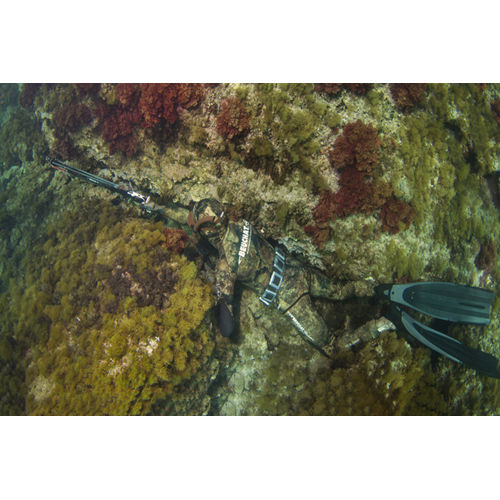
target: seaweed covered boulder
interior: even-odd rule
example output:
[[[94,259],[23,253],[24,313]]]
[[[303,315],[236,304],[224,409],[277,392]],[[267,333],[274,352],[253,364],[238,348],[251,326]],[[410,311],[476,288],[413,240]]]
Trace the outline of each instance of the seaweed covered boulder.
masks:
[[[302,407],[298,413],[302,415],[393,415],[442,414],[446,407],[444,397],[435,387],[434,374],[426,368],[430,365],[430,353],[423,349],[412,350],[405,340],[397,337],[396,332],[384,332],[377,341],[367,345],[359,352],[346,352],[336,359],[331,370],[326,371],[311,384],[308,399],[304,401]]]
[[[189,402],[182,411],[188,413],[205,394],[197,387],[212,375],[210,367],[214,345],[214,336],[209,322],[204,319],[213,302],[211,287],[199,279],[197,266],[185,257],[166,248],[163,224],[125,216],[123,210],[103,202],[94,205],[86,204],[77,212],[66,212],[56,229],[50,225],[44,242],[37,245],[23,262],[24,276],[12,281],[9,290],[2,295],[3,331],[9,331],[18,343],[25,346],[24,353],[27,389],[25,413],[40,415],[120,415],[149,413],[154,402],[163,401],[167,407],[175,398],[186,399],[186,387],[190,386]]]

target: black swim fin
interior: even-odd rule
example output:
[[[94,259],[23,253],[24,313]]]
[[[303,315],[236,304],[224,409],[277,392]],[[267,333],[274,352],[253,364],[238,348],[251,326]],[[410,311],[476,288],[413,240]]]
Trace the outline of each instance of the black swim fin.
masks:
[[[476,325],[488,325],[490,320],[490,308],[495,296],[495,292],[485,289],[443,282],[424,282],[420,283],[412,283],[400,285],[384,284],[376,286],[374,290],[380,298],[408,306],[421,313],[445,320]]]
[[[467,346],[454,339],[420,323],[400,309],[396,304],[392,303],[384,316],[392,322],[401,331],[406,332],[431,349],[457,362],[462,363],[478,372],[493,378],[500,379],[500,372],[498,368],[499,360],[490,354],[484,352]]]

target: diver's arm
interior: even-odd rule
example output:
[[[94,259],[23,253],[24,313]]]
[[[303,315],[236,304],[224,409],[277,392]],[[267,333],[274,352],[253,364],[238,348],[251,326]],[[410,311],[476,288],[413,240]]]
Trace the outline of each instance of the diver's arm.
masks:
[[[172,220],[180,224],[186,224],[186,221],[189,210],[185,208],[178,206],[172,202],[168,202],[165,206],[156,204],[148,198],[147,202],[141,204],[141,208],[151,213],[155,212],[160,214],[164,217]]]
[[[216,283],[218,303],[219,327],[222,335],[228,337],[232,334],[234,329],[233,310],[234,288],[237,276],[230,268],[225,258],[221,258],[217,267],[217,283]]]

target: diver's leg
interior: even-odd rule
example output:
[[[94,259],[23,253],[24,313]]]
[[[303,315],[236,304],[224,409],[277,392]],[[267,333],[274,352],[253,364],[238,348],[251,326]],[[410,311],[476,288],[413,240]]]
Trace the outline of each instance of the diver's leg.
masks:
[[[300,333],[305,340],[326,355],[329,356],[338,352],[343,349],[348,349],[361,342],[368,342],[378,337],[382,331],[395,328],[392,323],[384,318],[370,321],[356,330],[347,332],[338,331],[334,334],[329,328],[322,317],[315,308],[311,301],[310,296],[307,294],[301,297],[292,307],[285,311],[285,315]]]
[[[383,317],[369,321],[354,331],[339,334],[334,340],[335,349],[348,349],[361,342],[367,342],[379,337],[381,332],[394,329],[393,323]],[[328,350],[328,346],[325,346],[325,350]]]
[[[367,281],[351,282],[345,285],[335,284],[325,275],[310,268],[306,268],[296,259],[288,258],[285,277],[278,296],[278,304],[280,309],[307,341],[322,352],[329,354],[355,344],[357,340],[368,340],[374,338],[371,333],[360,330],[344,336],[342,331],[334,334],[330,329],[311,301],[311,295],[337,300],[353,297],[371,296],[373,292],[373,284]]]
[[[324,298],[334,300],[340,300],[357,297],[365,297],[372,296],[373,294],[374,283],[366,280],[351,281],[344,284],[335,283],[325,275],[318,271],[313,269],[308,269],[310,284],[309,286],[310,292],[313,297]]]
[[[304,294],[300,299],[295,302],[293,306],[284,311],[284,315],[289,319],[294,326],[300,333],[304,339],[317,348],[320,349],[331,341],[332,333],[325,322],[312,303],[309,294]]]

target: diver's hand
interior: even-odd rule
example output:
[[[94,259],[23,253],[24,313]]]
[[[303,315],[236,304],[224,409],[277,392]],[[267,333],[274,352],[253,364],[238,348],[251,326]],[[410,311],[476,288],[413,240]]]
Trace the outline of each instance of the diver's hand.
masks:
[[[219,300],[218,307],[218,312],[219,328],[222,336],[227,337],[231,336],[234,330],[234,321],[231,313],[228,306],[224,300]]]
[[[155,212],[162,213],[165,207],[158,205],[151,201],[147,201],[146,203],[142,203],[141,206],[145,211],[151,213]]]

